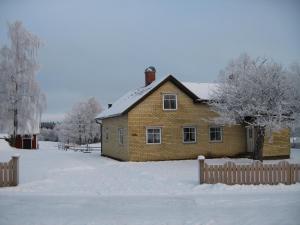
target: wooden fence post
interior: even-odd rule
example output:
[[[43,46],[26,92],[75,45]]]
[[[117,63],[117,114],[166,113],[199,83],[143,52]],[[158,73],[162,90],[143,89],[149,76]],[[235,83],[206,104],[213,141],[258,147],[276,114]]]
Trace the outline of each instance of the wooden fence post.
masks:
[[[199,170],[199,183],[202,184],[204,183],[204,165],[205,157],[201,155],[202,156],[198,156]]]
[[[19,183],[19,155],[14,155],[16,156],[12,156],[13,166],[14,170],[13,171],[13,180],[12,184],[13,186],[17,186]]]

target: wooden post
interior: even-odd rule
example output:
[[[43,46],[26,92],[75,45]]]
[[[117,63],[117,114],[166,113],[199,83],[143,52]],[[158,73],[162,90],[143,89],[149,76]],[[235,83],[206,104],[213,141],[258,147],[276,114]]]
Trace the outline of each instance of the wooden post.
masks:
[[[201,155],[202,156],[198,156],[199,168],[199,183],[202,184],[204,183],[204,165],[205,157]]]
[[[13,179],[12,186],[17,186],[19,183],[19,155],[14,155],[16,156],[12,156],[13,166],[14,169],[13,174]]]

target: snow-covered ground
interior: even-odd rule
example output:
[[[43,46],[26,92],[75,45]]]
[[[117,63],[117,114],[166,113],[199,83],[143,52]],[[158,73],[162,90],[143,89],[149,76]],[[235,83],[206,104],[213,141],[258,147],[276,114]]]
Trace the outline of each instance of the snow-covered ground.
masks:
[[[47,224],[51,225],[70,224],[74,225],[95,224],[195,224],[270,224],[300,224],[300,184],[272,186],[268,185],[248,186],[237,185],[229,186],[221,184],[211,185],[198,185],[197,160],[192,160],[136,163],[132,162],[120,162],[102,157],[99,152],[86,153],[58,150],[55,142],[40,142],[40,150],[18,150],[10,148],[4,140],[0,140],[0,161],[6,161],[14,154],[20,154],[20,183],[18,187],[0,188],[0,225],[34,224],[39,225]],[[300,150],[293,150],[291,161],[300,163]],[[238,161],[248,163],[242,160]]]

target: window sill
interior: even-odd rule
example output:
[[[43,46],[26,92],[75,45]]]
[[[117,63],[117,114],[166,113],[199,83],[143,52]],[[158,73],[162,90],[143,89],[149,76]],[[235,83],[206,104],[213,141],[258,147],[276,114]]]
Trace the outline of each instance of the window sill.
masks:
[[[196,142],[181,142],[184,144],[196,144],[198,142],[194,141]]]
[[[223,140],[219,140],[221,141],[209,141],[209,143],[223,143]]]
[[[177,111],[177,109],[163,109],[163,111]]]

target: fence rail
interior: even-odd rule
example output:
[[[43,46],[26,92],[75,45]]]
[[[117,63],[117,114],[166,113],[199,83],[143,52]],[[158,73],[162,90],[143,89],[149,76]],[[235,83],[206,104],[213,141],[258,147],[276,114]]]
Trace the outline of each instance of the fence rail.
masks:
[[[95,151],[101,151],[101,147],[86,145],[78,145],[72,144],[58,143],[58,149],[62,149],[66,151],[69,150],[85,152],[90,152],[88,153]]]
[[[266,184],[275,185],[280,183],[287,184],[293,184],[300,181],[300,164],[291,164],[286,161],[281,161],[277,164],[264,164],[260,161],[256,161],[251,164],[246,165],[244,164],[237,164],[229,161],[222,165],[210,165],[205,163],[205,159],[202,155],[198,157],[199,165],[199,184],[205,183],[209,184],[222,183],[231,185],[236,184]]]
[[[8,162],[0,162],[0,187],[15,186],[17,186],[19,182],[19,156],[13,156],[11,160]]]

